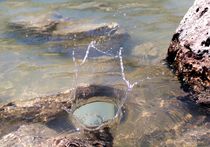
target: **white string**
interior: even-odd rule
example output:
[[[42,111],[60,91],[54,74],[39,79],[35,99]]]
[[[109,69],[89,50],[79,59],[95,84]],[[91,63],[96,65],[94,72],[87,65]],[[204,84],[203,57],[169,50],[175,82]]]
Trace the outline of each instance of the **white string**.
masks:
[[[132,85],[129,80],[126,79],[124,69],[123,59],[122,54],[122,49],[124,48],[120,47],[119,53],[120,65],[122,78],[123,80],[126,84],[128,88],[128,91],[131,91],[134,86],[138,84],[137,82],[134,82]]]
[[[94,44],[97,43],[95,41],[91,41],[89,45],[88,46],[87,51],[86,49],[86,53],[80,65],[83,65],[86,61],[88,57],[90,49],[93,48],[95,48]]]

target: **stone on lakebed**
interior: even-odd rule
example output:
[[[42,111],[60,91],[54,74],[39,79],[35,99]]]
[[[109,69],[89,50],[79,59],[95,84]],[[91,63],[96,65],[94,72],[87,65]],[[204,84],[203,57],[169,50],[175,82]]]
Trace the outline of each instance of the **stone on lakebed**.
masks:
[[[61,16],[58,17],[53,15],[45,14],[47,15],[43,15],[35,16],[36,15],[28,16],[23,16],[9,22],[9,26],[13,29],[18,31],[22,31],[25,36],[25,34],[30,35],[37,34],[41,36],[43,35],[47,35],[52,37],[52,39],[62,39],[60,40],[67,39],[83,39],[89,37],[108,36],[115,33],[118,30],[119,26],[117,23],[100,23],[98,24],[89,22],[82,20],[75,20],[68,18],[64,18]]]

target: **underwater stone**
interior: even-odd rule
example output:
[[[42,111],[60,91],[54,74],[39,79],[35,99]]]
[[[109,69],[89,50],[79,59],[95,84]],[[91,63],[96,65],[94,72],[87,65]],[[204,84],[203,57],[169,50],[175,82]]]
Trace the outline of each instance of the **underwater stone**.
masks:
[[[0,146],[11,146],[11,143],[13,143],[17,146],[22,146],[24,144],[28,146],[63,146],[64,144],[68,146],[76,145],[87,146],[112,146],[113,141],[113,137],[110,131],[110,128],[107,126],[98,130],[81,132],[68,132],[60,134],[61,133],[53,133],[57,131],[48,128],[46,124],[53,121],[60,116],[68,114],[64,109],[72,109],[72,104],[76,102],[72,94],[74,93],[73,88],[64,92],[49,96],[38,97],[27,101],[17,102],[11,102],[7,104],[0,107]],[[93,96],[105,96],[117,98],[121,98],[124,93],[122,90],[116,89],[112,87],[100,85],[85,85],[77,88],[75,98],[84,101],[88,99]]]
[[[29,16],[25,17],[21,16],[13,20],[9,23],[9,27],[10,27],[18,31],[25,31],[25,33],[36,33],[45,34],[50,32],[55,29],[58,23],[58,21],[54,19],[49,15],[42,15],[40,16]]]
[[[8,132],[8,127],[4,127],[10,124],[12,128],[13,126],[14,128],[13,124],[18,125],[21,123],[33,123],[37,122],[46,123],[54,119],[59,115],[64,113],[63,107],[69,108],[70,110],[72,103],[73,100],[72,95],[72,91],[70,90],[67,92],[62,92],[54,95],[34,98],[28,101],[16,102],[11,102],[5,105],[1,106],[0,107],[0,136],[4,135],[5,132]],[[14,122],[16,123],[12,123],[13,122]]]
[[[116,33],[110,36],[101,36],[97,38],[94,38],[95,44],[94,42],[94,47],[96,48],[91,48],[90,50],[89,57],[100,57],[105,55],[108,54],[108,56],[114,56],[118,55],[119,48],[121,47],[126,48],[124,51],[124,54],[129,54],[129,50],[126,49],[128,48],[127,46],[131,41],[130,35],[126,33],[117,31]],[[72,55],[72,51],[75,50],[75,54],[78,60],[79,59],[84,58],[86,51],[91,41],[90,39],[85,38],[84,40],[80,40],[72,41],[72,42],[68,40],[58,41],[51,41],[46,44],[50,46],[47,50],[47,53],[53,53],[65,55]]]
[[[79,21],[71,22],[70,20],[69,22],[65,22],[59,23],[56,29],[52,33],[52,37],[54,37],[60,39],[83,39],[89,37],[106,36],[108,36],[114,34],[118,29],[119,25],[116,23],[104,23],[100,24],[86,23]]]
[[[45,35],[49,36],[49,40],[64,40],[83,39],[89,37],[108,36],[113,34],[118,30],[119,26],[117,23],[102,23],[100,24],[92,23],[82,20],[72,20],[69,18],[64,18],[60,15],[59,18],[55,18],[56,16],[47,14],[49,15],[34,16],[36,15],[30,16],[21,16],[10,22],[9,23],[9,27],[10,27],[16,31],[21,31],[25,36],[25,34],[30,36],[35,34],[40,36],[41,37]]]
[[[35,124],[22,125],[16,130],[11,132],[0,139],[0,146],[3,147],[8,147],[12,146],[21,147],[29,146],[38,147],[71,147],[73,146],[78,147],[82,146],[86,147],[97,146],[112,146],[112,140],[113,140],[112,136],[109,131],[109,129],[106,129],[94,132],[91,136],[89,135],[78,132],[67,133],[63,133],[61,134],[52,129],[51,129],[46,126],[42,124],[35,123]],[[100,138],[103,136],[105,138]]]
[[[210,7],[210,0],[195,0],[194,4],[188,11],[182,20],[173,37],[170,44],[169,49],[168,47],[167,61],[176,72],[183,84],[183,88],[187,88],[188,91],[191,90],[197,94],[202,93],[200,92],[206,91],[206,97],[205,101],[200,100],[199,96],[197,99],[197,103],[202,103],[206,104],[210,102],[209,94],[210,82],[210,36],[209,32],[210,28],[210,13],[208,12]]]
[[[40,146],[46,146],[46,140],[56,135],[57,134],[56,131],[53,130],[46,127],[46,126],[39,124],[32,124],[30,125],[24,125],[20,126],[17,130],[10,133],[4,136],[0,139],[0,146],[3,147],[15,146],[17,147],[32,146],[36,147]]]

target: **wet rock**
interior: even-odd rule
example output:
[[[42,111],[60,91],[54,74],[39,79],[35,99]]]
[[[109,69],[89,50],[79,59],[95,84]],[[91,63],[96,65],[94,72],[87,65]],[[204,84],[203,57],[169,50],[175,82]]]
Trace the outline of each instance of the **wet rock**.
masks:
[[[33,16],[23,17],[19,17],[9,23],[9,26],[14,29],[20,31],[24,31],[29,34],[35,33],[38,34],[45,34],[45,35],[50,33],[51,31],[55,30],[56,27],[58,23],[58,21],[54,19],[49,15],[43,15],[39,16]]]
[[[106,55],[115,57],[114,56],[118,55],[118,52],[121,47],[125,48],[124,53],[125,54],[129,54],[130,51],[128,46],[129,46],[131,39],[129,34],[122,32],[116,32],[115,34],[108,36],[102,36],[98,38],[94,38],[95,44],[94,42],[94,47],[96,48],[91,48],[88,57],[97,57]],[[59,41],[57,42],[53,41],[48,43],[49,47],[46,52],[49,53],[55,53],[65,55],[72,56],[72,52],[74,49],[75,53],[75,57],[76,55],[77,59],[80,59],[84,57],[87,49],[91,41],[91,39],[85,38],[85,39],[72,42],[67,41],[69,40]]]
[[[140,56],[149,56],[154,57],[158,56],[158,51],[154,44],[151,42],[148,42],[141,44],[137,46],[133,49],[133,55]]]
[[[207,105],[209,106],[210,104],[210,88],[208,89],[207,90],[200,93],[196,96],[197,98],[197,103]],[[210,107],[209,109],[209,114],[210,112]]]
[[[132,51],[131,55],[132,55],[134,59],[135,57],[138,58],[139,61],[142,65],[142,63],[147,64],[157,64],[157,62],[160,62],[163,53],[161,53],[153,42],[147,42],[136,46],[136,47],[132,49]]]
[[[113,137],[109,130],[109,128],[104,128],[104,129],[97,131],[91,132],[85,132],[85,133],[81,135],[81,133],[80,133],[64,134],[57,137],[51,138],[52,139],[48,140],[48,144],[52,145],[54,147],[73,147],[71,146],[80,147],[90,147],[94,146],[101,147],[111,147],[113,143]]]
[[[104,23],[98,24],[80,20],[72,20],[69,18],[63,18],[62,16],[58,16],[58,14],[56,15],[48,15],[36,16],[20,17],[15,20],[11,21],[9,24],[10,27],[15,30],[21,32],[19,33],[23,35],[23,37],[30,37],[36,35],[35,37],[43,37],[43,36],[47,37],[45,41],[52,41],[63,40],[67,40],[84,39],[89,37],[108,36],[113,34],[118,30],[119,26],[117,23]]]
[[[115,56],[118,52],[120,47],[126,48],[124,54],[129,54],[130,50],[128,49],[133,47],[130,46],[130,35],[122,30],[119,29],[119,25],[116,23],[99,23],[99,24],[88,22],[84,20],[72,20],[69,18],[64,18],[61,16],[47,15],[35,17],[34,16],[24,17],[15,21],[11,22],[10,25],[14,31],[10,32],[12,37],[13,37],[22,43],[31,44],[43,44],[47,46],[47,53],[54,53],[58,54],[71,56],[74,48],[75,52],[75,56],[78,58],[83,58],[90,43],[93,39],[96,43],[94,45],[96,48],[91,49],[89,57],[95,57],[102,56],[106,54],[110,56]]]
[[[109,132],[108,129],[101,130],[100,132],[94,132],[91,136],[89,135],[84,134],[80,132],[63,133],[59,134],[55,130],[51,129],[46,126],[41,124],[35,123],[36,124],[24,125],[20,126],[18,129],[4,136],[0,139],[0,146],[3,147],[13,146],[22,147],[28,146],[39,147],[70,147],[74,146],[77,147],[85,146],[83,147],[100,146],[112,146],[112,136]],[[107,138],[103,139],[104,138],[100,138],[100,136],[107,136],[111,137],[111,141]]]
[[[171,129],[167,130],[156,130],[144,136],[139,140],[140,144],[140,146],[172,146],[176,147],[183,146],[209,146],[210,142],[209,138],[210,136],[210,131],[205,125],[201,125],[206,121],[202,120],[202,121],[198,119],[194,122],[191,121],[189,124],[189,122],[185,120],[180,124]]]
[[[209,104],[210,100],[209,96],[210,94],[208,89],[210,88],[210,53],[209,32],[210,26],[209,24],[210,16],[208,12],[210,7],[210,4],[208,0],[195,0],[194,5],[189,9],[187,13],[182,20],[174,35],[173,36],[172,40],[168,49],[167,61],[175,70],[180,79],[183,83],[183,88],[187,88],[187,90],[191,90],[196,93],[200,93],[205,91],[206,95],[205,100],[201,99],[201,97],[197,97],[197,103],[204,103]]]
[[[81,21],[75,22],[70,22],[72,21],[68,22],[59,23],[56,29],[52,33],[52,37],[54,37],[62,40],[67,39],[83,39],[89,37],[105,36],[113,34],[117,31],[118,27],[119,27],[117,23],[106,23],[98,24],[79,22]]]
[[[29,146],[38,147],[46,146],[47,142],[46,141],[50,138],[58,134],[54,131],[55,130],[50,129],[43,125],[39,124],[33,124],[29,125],[24,125],[20,126],[17,130],[10,133],[4,136],[0,139],[0,146],[2,147],[6,147],[13,146],[20,147]]]
[[[70,90],[50,96],[40,97],[28,101],[20,102],[12,102],[0,107],[0,146],[9,146],[12,144],[20,147],[24,144],[28,146],[73,146],[112,146],[113,138],[112,133],[108,125],[106,125],[98,130],[91,130],[81,129],[81,131],[72,133],[68,129],[72,129],[75,130],[75,128],[69,125],[68,120],[69,122],[68,113],[64,110],[70,110],[74,102],[75,104],[75,99],[82,101],[86,101],[88,98],[101,95],[109,97],[113,97],[117,99],[121,98],[124,93],[122,90],[116,89],[112,87],[107,86],[93,85],[86,85],[78,87],[76,91]],[[60,128],[65,128],[64,132],[59,132]],[[56,122],[60,122],[59,127],[55,126]],[[66,124],[70,128],[66,129]],[[11,129],[8,132],[8,128],[13,128]],[[59,117],[61,117],[60,121],[58,121]],[[65,127],[61,127],[64,123]],[[73,95],[75,91],[75,98]],[[36,123],[42,123],[42,125]]]
[[[172,145],[175,146],[209,146],[210,142],[209,138],[210,136],[210,131],[208,129],[200,127],[196,127],[198,128],[192,128],[174,139],[170,139],[166,140],[165,145],[166,143],[166,146]]]
[[[23,102],[16,102],[14,103],[12,102],[0,107],[0,136],[2,136],[8,129],[8,127],[4,127],[9,124],[12,126],[16,124],[24,123],[41,122],[45,123],[51,120],[56,118],[58,115],[63,113],[64,112],[63,107],[70,108],[71,108],[72,102],[72,91],[68,91],[64,93],[60,93],[56,95],[41,97],[36,98],[29,101]]]

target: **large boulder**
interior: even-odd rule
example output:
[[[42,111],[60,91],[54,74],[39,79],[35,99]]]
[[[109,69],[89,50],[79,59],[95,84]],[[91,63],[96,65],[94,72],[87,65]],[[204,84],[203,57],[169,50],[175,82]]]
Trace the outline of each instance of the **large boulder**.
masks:
[[[174,35],[173,36],[172,40],[168,49],[167,60],[170,65],[176,72],[183,84],[183,88],[192,91],[196,94],[205,93],[205,97],[197,96],[198,97],[194,99],[199,103],[206,104],[210,105],[210,95],[209,91],[210,87],[210,34],[210,15],[209,11],[210,7],[210,0],[195,0],[194,4],[188,11],[182,20]]]

